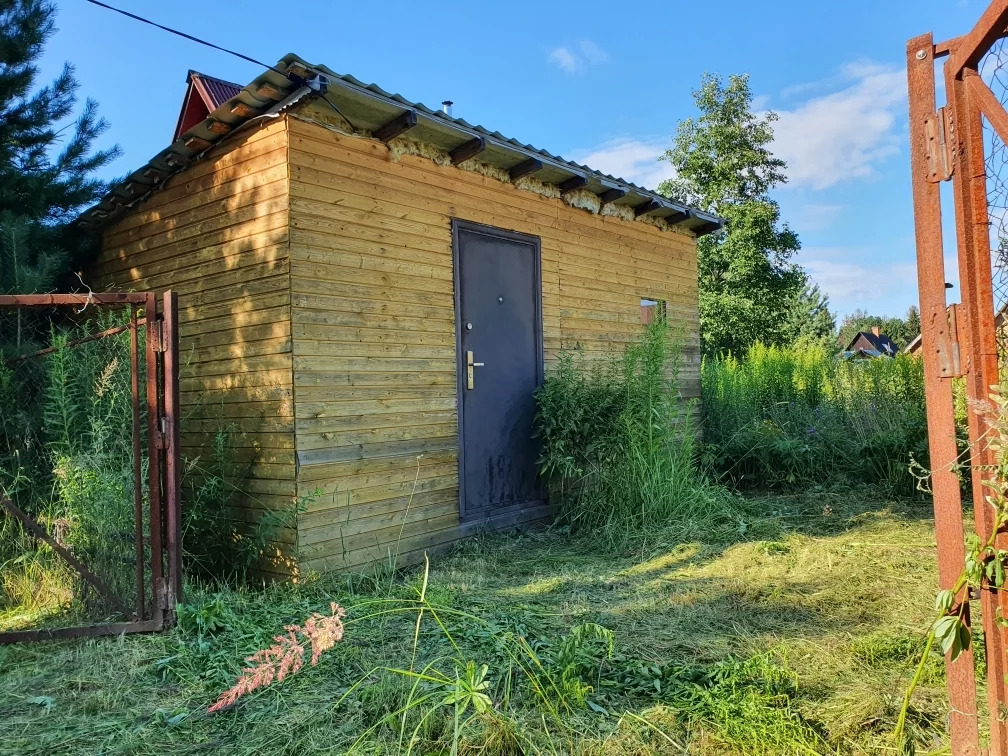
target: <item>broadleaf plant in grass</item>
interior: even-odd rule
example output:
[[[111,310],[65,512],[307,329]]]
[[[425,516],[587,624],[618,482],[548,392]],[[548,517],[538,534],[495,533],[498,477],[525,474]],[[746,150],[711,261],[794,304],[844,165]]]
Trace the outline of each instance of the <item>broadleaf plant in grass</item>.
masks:
[[[906,725],[913,694],[922,678],[931,649],[936,644],[951,662],[972,647],[972,631],[968,621],[968,591],[1002,591],[1008,579],[1008,551],[996,548],[997,539],[1008,525],[1008,393],[1003,386],[992,386],[989,401],[979,407],[986,417],[989,430],[985,435],[984,441],[995,462],[988,471],[983,484],[989,492],[985,498],[992,511],[993,519],[986,541],[973,532],[966,537],[966,555],[963,569],[951,587],[940,590],[935,599],[935,616],[926,636],[923,652],[905,692],[894,732],[894,738],[903,753],[914,754],[914,745],[906,733]],[[1003,626],[1006,621],[1000,614],[995,619],[996,625]]]

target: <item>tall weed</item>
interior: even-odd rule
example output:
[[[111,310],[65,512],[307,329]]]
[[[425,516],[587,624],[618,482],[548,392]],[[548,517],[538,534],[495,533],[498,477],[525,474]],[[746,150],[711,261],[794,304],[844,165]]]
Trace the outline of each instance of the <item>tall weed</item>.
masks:
[[[126,603],[133,601],[136,553],[134,543],[132,419],[129,334],[121,333],[72,347],[70,341],[81,336],[124,324],[126,313],[99,311],[76,327],[51,327],[47,338],[22,341],[21,352],[35,351],[46,345],[52,352],[18,362],[10,351],[0,350],[0,488],[23,510],[42,524],[58,542],[76,555]],[[0,606],[49,614],[65,608],[104,615],[108,608],[82,587],[74,573],[44,545],[25,532],[20,524],[6,518],[0,533],[0,555],[4,568]]]
[[[0,489],[100,577],[126,605],[133,605],[135,591],[136,561],[133,469],[130,335],[127,331],[76,344],[81,337],[127,324],[128,311],[91,309],[80,320],[61,314],[55,323],[36,317],[19,344],[0,341]],[[188,576],[238,581],[251,577],[258,559],[266,552],[303,505],[292,502],[289,511],[267,512],[257,522],[245,523],[234,515],[239,498],[247,496],[235,483],[246,476],[232,460],[233,430],[219,427],[202,458],[187,459],[183,483],[182,519],[184,562]],[[49,615],[62,614],[69,620],[106,618],[108,610],[61,560],[16,521],[0,513],[0,626],[7,624],[3,617],[24,617],[16,622],[27,625]],[[143,533],[150,533],[146,442],[141,443]],[[0,312],[0,335],[13,332],[12,314]],[[141,401],[140,434],[146,433],[146,403]],[[140,360],[139,386],[145,386],[145,360]],[[140,354],[144,351],[145,328],[138,331]],[[17,357],[45,349],[50,351],[23,360]],[[149,545],[143,560],[150,563]]]
[[[893,359],[842,361],[817,348],[792,349],[755,345],[744,358],[705,358],[702,369],[704,463],[722,479],[738,487],[780,489],[860,483],[876,486],[889,495],[914,495],[917,480],[911,471],[912,460],[927,466],[927,433],[921,360],[902,354]]]
[[[583,355],[563,352],[536,395],[538,404],[536,435],[541,444],[540,471],[550,486],[560,517],[577,527],[603,534],[612,541],[622,542],[653,527],[679,521],[684,524],[707,519],[728,507],[728,499],[701,481],[694,464],[694,433],[687,406],[676,387],[682,350],[664,322],[654,322],[622,352],[590,363]]]

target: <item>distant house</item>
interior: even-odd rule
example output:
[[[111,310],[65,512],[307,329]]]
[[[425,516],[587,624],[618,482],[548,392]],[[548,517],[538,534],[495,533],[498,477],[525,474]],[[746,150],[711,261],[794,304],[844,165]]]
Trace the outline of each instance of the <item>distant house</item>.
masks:
[[[876,326],[869,331],[859,331],[847,347],[839,356],[843,359],[867,359],[883,357],[893,358],[900,350],[895,343]]]
[[[906,354],[917,356],[919,355],[922,344],[922,335],[918,334],[903,350]]]

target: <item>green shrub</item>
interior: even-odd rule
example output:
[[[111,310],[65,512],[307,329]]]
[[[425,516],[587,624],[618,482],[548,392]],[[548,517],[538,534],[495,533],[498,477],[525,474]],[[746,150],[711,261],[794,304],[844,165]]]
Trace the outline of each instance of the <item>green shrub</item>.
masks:
[[[590,363],[583,354],[561,353],[536,396],[538,404],[536,435],[541,444],[540,471],[550,486],[560,517],[575,526],[604,534],[618,542],[652,527],[678,521],[691,523],[725,507],[725,500],[702,482],[694,465],[694,430],[689,420],[689,407],[683,402],[676,386],[680,356],[678,344],[664,323],[652,323],[637,342],[629,344],[624,351]]]
[[[921,360],[902,354],[892,359],[841,361],[816,348],[790,349],[757,345],[742,359],[731,357],[704,360],[702,371],[705,464],[726,482],[742,487],[775,488],[862,483],[877,486],[890,495],[913,495],[917,481],[911,471],[911,460],[927,465],[927,433]]]
[[[127,331],[71,347],[72,339],[125,324],[127,313],[99,310],[77,326],[52,327],[47,335],[39,328],[16,349],[0,349],[0,488],[24,511],[39,521],[61,544],[75,554],[128,605],[133,602],[135,579],[132,424],[130,343]],[[88,591],[83,591],[81,581],[43,544],[27,534],[20,523],[5,517],[0,533],[0,556],[5,578],[0,589],[0,607],[33,608],[47,614],[59,609],[102,613],[108,608]],[[52,349],[51,353],[21,361],[9,359],[13,354],[35,352],[44,346]],[[39,585],[39,594],[33,598],[29,587]]]

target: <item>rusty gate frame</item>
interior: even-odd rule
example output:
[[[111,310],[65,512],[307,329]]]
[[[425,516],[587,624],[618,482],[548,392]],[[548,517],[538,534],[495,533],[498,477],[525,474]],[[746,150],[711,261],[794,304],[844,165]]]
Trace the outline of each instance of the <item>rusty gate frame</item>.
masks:
[[[968,399],[971,474],[976,532],[983,542],[992,534],[993,511],[986,499],[984,480],[991,475],[993,455],[985,440],[989,425],[980,406],[989,399],[990,387],[999,384],[983,131],[983,118],[1008,144],[1008,113],[979,75],[978,64],[996,41],[1008,35],[1008,0],[993,0],[970,33],[935,45],[931,33],[908,40],[907,57],[911,162],[923,358],[940,587],[952,588],[964,568],[965,548],[960,486],[956,471],[958,461],[952,379],[964,378]],[[1008,756],[1008,722],[1004,719],[1008,700],[1006,631],[996,619],[1008,615],[1008,593],[984,585],[980,594],[986,656],[990,756]],[[945,662],[950,709],[949,730],[953,754],[981,755],[974,660],[972,648]],[[956,243],[961,292],[960,303],[947,305],[939,184],[951,180],[955,209]],[[946,104],[937,108],[935,60],[946,57],[943,74]],[[969,591],[965,587],[955,599],[965,604],[963,618],[969,624]],[[1008,548],[1008,534],[998,534],[997,547]]]
[[[48,544],[87,584],[132,619],[125,622],[47,629],[0,632],[0,644],[163,630],[175,625],[175,606],[182,592],[180,493],[178,295],[170,290],[163,294],[160,313],[155,292],[119,293],[0,295],[0,308],[130,307],[130,324],[95,333],[71,342],[71,346],[130,330],[131,376],[133,423],[134,536],[137,552],[137,606],[132,612],[78,559],[51,537],[42,526],[0,492],[0,512],[17,519],[36,537]],[[138,327],[146,328],[146,384],[147,434],[149,466],[147,486],[150,515],[150,534],[143,533],[143,487],[141,464],[139,360]],[[145,576],[144,538],[150,541],[150,583]],[[21,361],[53,352],[51,347],[15,359]],[[147,598],[152,610],[147,612]]]

